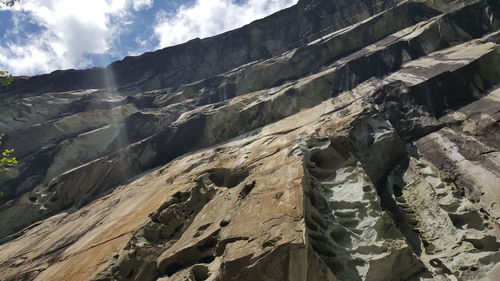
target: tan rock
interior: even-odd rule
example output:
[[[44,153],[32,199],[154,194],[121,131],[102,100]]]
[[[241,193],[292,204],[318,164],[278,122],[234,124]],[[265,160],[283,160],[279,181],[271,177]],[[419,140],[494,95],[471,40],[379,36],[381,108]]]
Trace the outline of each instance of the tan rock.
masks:
[[[19,145],[21,163],[2,179],[0,203],[0,280],[141,280],[278,281],[361,280],[497,280],[500,261],[499,162],[500,56],[500,11],[493,1],[440,1],[428,3],[381,1],[341,2],[302,0],[296,6],[235,31],[118,62],[105,69],[56,73],[17,81],[6,97],[0,117],[0,130],[6,131],[8,145]],[[110,69],[116,71],[118,89],[74,90],[100,84],[99,74],[109,74]],[[54,83],[59,77],[70,77],[69,82]]]

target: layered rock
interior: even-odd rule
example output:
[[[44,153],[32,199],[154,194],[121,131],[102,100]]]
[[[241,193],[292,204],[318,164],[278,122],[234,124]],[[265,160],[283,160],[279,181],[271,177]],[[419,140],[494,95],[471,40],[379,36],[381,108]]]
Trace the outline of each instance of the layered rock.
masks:
[[[32,78],[21,78],[2,96],[1,130],[7,134],[7,145],[15,147],[21,164],[2,176],[0,218],[0,264],[2,280],[446,280],[495,280],[500,273],[499,122],[500,44],[500,4],[496,1],[415,2],[361,1],[353,3],[301,0],[297,5],[235,31],[123,60],[103,69],[57,72]]]

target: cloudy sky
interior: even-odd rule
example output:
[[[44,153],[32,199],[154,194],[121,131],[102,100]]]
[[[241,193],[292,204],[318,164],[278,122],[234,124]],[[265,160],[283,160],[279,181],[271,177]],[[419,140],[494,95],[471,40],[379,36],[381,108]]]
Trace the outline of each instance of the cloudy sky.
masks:
[[[135,55],[184,42],[196,37],[203,38],[236,28],[294,4],[298,0],[21,0],[12,8],[0,6],[0,70],[6,70],[15,75],[32,75],[50,72],[54,70],[74,68],[79,69],[95,66],[105,66],[111,62],[129,55]]]

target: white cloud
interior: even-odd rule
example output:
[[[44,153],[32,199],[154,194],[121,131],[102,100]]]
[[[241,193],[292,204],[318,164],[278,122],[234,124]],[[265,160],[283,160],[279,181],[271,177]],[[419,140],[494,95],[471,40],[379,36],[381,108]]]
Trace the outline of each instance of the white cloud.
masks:
[[[159,47],[164,47],[182,43],[197,37],[203,38],[215,35],[244,25],[252,21],[266,16],[272,13],[295,4],[298,0],[247,0],[240,5],[232,0],[196,0],[193,6],[181,6],[175,14],[162,12],[158,13],[157,18],[157,24],[155,27],[155,32],[159,40]]]
[[[134,10],[136,10],[137,11],[151,8],[153,4],[153,0],[133,0],[133,3],[132,3]]]
[[[192,6],[181,6],[177,10],[168,12],[159,11],[156,16],[155,26],[151,28],[152,36],[145,30],[136,39],[137,46],[135,50],[127,49],[128,54],[122,54],[123,50],[120,40],[120,35],[130,31],[134,20],[134,12],[152,8],[153,0],[24,0],[18,3],[12,8],[11,29],[4,31],[3,39],[0,34],[0,69],[7,70],[15,75],[31,75],[50,72],[57,69],[80,68],[92,67],[92,62],[87,55],[111,54],[115,56],[129,55],[147,51],[158,41],[158,47],[163,47],[184,42],[196,37],[208,37],[235,28],[294,4],[298,0],[246,0],[239,4],[231,0],[196,0]],[[35,32],[31,28],[26,28],[26,23],[42,27]]]
[[[130,0],[87,0],[83,1],[65,0],[24,0],[13,6],[13,18],[14,28],[8,32],[12,36],[20,33],[22,22],[29,21],[43,28],[41,32],[29,34],[27,38],[12,41],[2,40],[0,50],[0,69],[6,69],[16,75],[29,75],[52,71],[56,69],[77,68],[88,67],[90,62],[84,58],[85,54],[102,54],[109,51],[113,40],[120,32],[120,21],[125,21],[129,8],[144,7],[147,1],[130,2]]]

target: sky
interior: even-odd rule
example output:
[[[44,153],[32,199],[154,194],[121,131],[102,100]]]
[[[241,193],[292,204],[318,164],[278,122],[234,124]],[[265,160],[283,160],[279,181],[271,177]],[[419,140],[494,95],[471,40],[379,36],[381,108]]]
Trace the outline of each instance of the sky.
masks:
[[[185,42],[197,37],[203,38],[215,35],[241,26],[295,4],[298,0],[21,0],[13,8],[0,6],[0,70],[6,70],[15,75],[34,75],[51,72],[58,69],[82,69],[98,66],[105,66],[128,55],[136,55]]]

